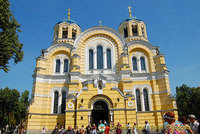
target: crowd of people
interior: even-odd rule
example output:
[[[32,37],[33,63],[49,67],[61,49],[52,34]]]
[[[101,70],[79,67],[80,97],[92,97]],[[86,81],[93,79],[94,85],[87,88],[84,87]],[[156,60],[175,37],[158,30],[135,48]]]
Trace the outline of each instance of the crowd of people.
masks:
[[[196,119],[195,115],[190,115],[189,114],[188,119],[184,116],[180,116],[177,122],[175,119],[175,115],[174,112],[170,111],[170,112],[165,113],[163,117],[164,117],[165,122],[163,126],[163,128],[161,132],[161,134],[200,134],[200,126]]]
[[[175,115],[174,112],[170,111],[171,112],[166,112],[163,116],[165,122],[163,125],[161,132],[161,134],[200,134],[200,126],[196,119],[195,115],[190,115],[189,114],[188,119],[184,116],[180,116],[177,122],[175,119]],[[116,126],[113,121],[112,123],[111,121],[110,128],[105,120],[104,123],[101,122],[101,120],[99,124],[103,124],[105,125],[104,131],[99,131],[96,125],[94,124],[92,125],[90,124],[86,127],[85,128],[83,124],[80,129],[77,127],[73,129],[72,128],[71,126],[68,126],[68,128],[66,131],[62,125],[61,125],[59,130],[56,126],[52,133],[53,134],[98,134],[122,134],[122,126],[119,122]],[[135,122],[132,128],[129,122],[126,127],[126,134],[138,134],[137,125]],[[145,134],[150,134],[151,131],[149,130],[151,129],[150,125],[148,121],[145,121],[145,126],[142,132]],[[46,129],[45,126],[42,130],[42,134],[46,134]]]
[[[175,115],[174,112],[170,111],[171,112],[166,112],[163,116],[165,122],[163,125],[161,132],[161,134],[200,134],[200,126],[197,120],[196,119],[195,115],[190,115],[189,114],[188,119],[184,116],[180,116],[178,120],[175,119]],[[77,127],[74,129],[73,130],[71,126],[68,126],[68,128],[66,131],[62,125],[61,125],[59,130],[56,126],[52,133],[53,134],[98,134],[122,134],[122,126],[119,122],[116,126],[113,121],[112,123],[111,121],[110,128],[106,121],[104,121],[104,123],[101,121],[100,122],[98,125],[100,124],[104,124],[104,130],[102,131],[98,130],[97,126],[94,124],[92,125],[90,124],[86,127],[85,128],[83,124],[80,129]],[[138,134],[137,125],[135,122],[132,128],[129,122],[126,127],[126,134]],[[142,132],[146,134],[150,134],[151,131],[149,130],[151,129],[150,125],[148,121],[145,121],[145,126]],[[41,132],[42,134],[46,134],[46,128],[44,127]]]
[[[107,122],[105,120],[104,123],[101,122],[103,121],[100,121],[99,124],[105,124],[103,125],[105,125],[105,129],[102,131],[98,130],[97,126],[94,123],[91,127],[91,124],[90,124],[85,128],[83,124],[79,130],[77,126],[74,130],[71,126],[68,126],[68,128],[66,131],[62,125],[61,125],[59,130],[56,126],[52,133],[53,134],[98,134],[96,133],[101,134],[122,134],[122,126],[119,122],[116,126],[113,121],[112,123],[111,121],[110,128]],[[131,127],[129,123],[128,122],[127,129],[127,134],[137,134],[136,123],[134,123],[133,130]],[[147,130],[149,130],[150,133],[150,127],[147,121],[145,122],[147,122],[146,126]],[[42,131],[42,134],[45,134],[44,130],[45,126]]]

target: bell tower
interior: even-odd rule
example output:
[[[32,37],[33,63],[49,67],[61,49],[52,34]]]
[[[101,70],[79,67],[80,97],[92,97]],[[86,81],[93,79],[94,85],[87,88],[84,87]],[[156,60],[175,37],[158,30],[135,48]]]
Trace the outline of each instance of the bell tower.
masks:
[[[129,12],[129,17],[120,24],[119,29],[119,33],[125,38],[126,42],[132,41],[135,40],[141,40],[148,41],[147,36],[146,29],[146,25],[143,21],[136,18],[137,17],[132,17],[131,11],[132,7],[129,6],[128,8]]]
[[[81,28],[77,25],[75,21],[70,18],[70,13],[71,9],[70,8],[66,11],[68,11],[68,15],[67,19],[64,19],[64,20],[57,23],[54,27],[54,41],[57,42],[62,42],[72,44],[74,44],[74,42],[76,38],[81,32]]]

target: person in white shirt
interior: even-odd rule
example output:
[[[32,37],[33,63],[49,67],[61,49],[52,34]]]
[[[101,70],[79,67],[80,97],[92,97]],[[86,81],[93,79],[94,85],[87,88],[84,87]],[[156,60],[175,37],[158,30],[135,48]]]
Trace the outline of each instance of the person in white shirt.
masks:
[[[190,126],[194,134],[199,134],[198,130],[199,124],[196,120],[196,119],[195,115],[189,115],[188,117],[191,123],[190,122]]]
[[[136,129],[137,125],[138,124],[134,123],[133,130],[133,134],[138,134],[137,131],[137,127]]]
[[[150,134],[150,126],[148,122],[149,121],[145,121],[145,134]]]

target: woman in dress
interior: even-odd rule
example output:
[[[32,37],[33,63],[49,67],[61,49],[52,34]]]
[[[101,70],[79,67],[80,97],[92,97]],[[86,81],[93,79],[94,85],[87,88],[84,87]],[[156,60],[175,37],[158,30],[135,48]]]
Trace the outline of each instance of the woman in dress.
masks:
[[[163,128],[161,132],[161,134],[186,134],[186,130],[184,126],[181,122],[175,120],[175,116],[174,112],[170,111],[171,112],[168,112],[164,114],[164,118],[167,123],[164,123]]]

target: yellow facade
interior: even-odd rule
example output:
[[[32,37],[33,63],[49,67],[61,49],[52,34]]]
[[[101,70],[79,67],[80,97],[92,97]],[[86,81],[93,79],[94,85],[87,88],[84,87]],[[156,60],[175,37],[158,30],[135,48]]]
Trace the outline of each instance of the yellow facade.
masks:
[[[39,133],[44,126],[48,129],[48,132],[52,131],[56,126],[64,125],[66,129],[69,124],[74,128],[82,125],[87,126],[88,124],[96,123],[100,120],[106,120],[109,124],[113,121],[116,125],[119,121],[125,127],[128,122],[132,125],[136,122],[139,127],[143,127],[145,120],[149,121],[149,125],[158,127],[163,125],[163,114],[167,111],[176,110],[176,104],[171,94],[168,75],[168,71],[165,63],[164,55],[160,52],[158,47],[154,46],[148,42],[146,27],[144,22],[134,18],[130,17],[120,24],[118,32],[111,28],[102,26],[93,27],[81,32],[81,28],[72,20],[69,18],[55,25],[54,30],[54,40],[52,44],[48,49],[42,50],[41,56],[38,57],[33,77],[34,79],[33,84],[31,104],[30,105],[26,122],[26,128],[28,133]]]

